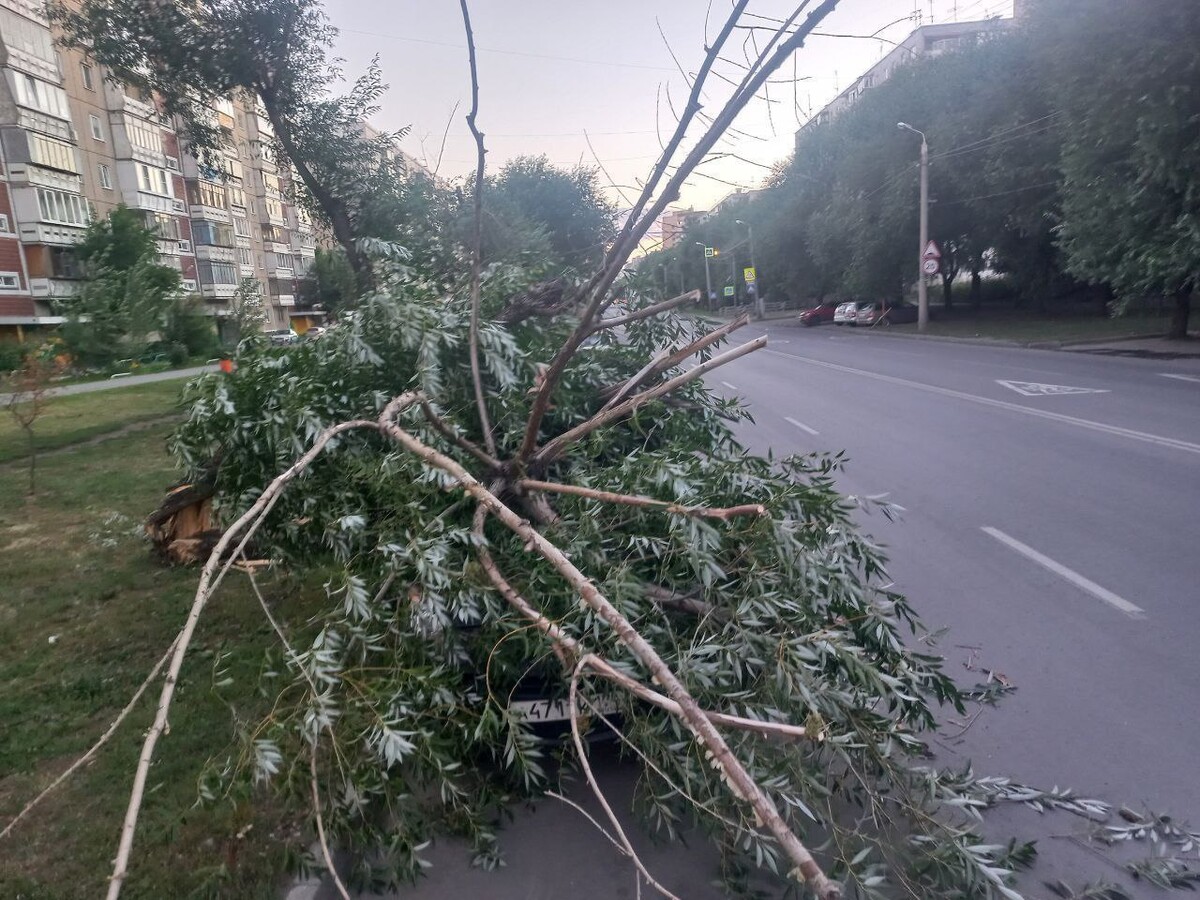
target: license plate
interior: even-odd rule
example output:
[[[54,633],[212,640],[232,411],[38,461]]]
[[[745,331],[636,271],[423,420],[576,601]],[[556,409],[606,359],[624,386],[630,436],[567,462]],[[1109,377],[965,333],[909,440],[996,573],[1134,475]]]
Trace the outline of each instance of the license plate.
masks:
[[[553,722],[568,721],[570,717],[569,702],[565,699],[537,699],[539,700],[511,701],[508,710],[518,717],[533,722]],[[615,699],[611,697],[600,697],[592,700],[592,706],[601,713],[607,715],[615,713],[618,707]],[[592,710],[588,705],[580,703],[580,716],[585,716]]]

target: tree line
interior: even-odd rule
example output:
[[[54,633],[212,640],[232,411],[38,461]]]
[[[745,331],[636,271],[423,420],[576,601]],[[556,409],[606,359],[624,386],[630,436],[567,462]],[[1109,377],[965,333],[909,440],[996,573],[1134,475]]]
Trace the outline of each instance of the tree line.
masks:
[[[693,225],[674,248],[649,254],[642,267],[668,287],[704,285],[703,256],[696,242],[719,247],[742,246],[752,225],[765,297],[796,301],[858,296],[903,297],[916,281],[919,137],[895,127],[905,121],[927,134],[930,147],[930,234],[943,251],[940,302],[950,309],[962,283],[972,305],[983,303],[989,273],[999,274],[1014,302],[1044,311],[1067,298],[1093,299],[1100,309],[1125,310],[1146,301],[1168,301],[1173,308],[1170,336],[1185,337],[1200,255],[1200,6],[1187,0],[1043,0],[1010,28],[997,28],[952,51],[912,59],[831,120],[801,129],[794,155],[774,170],[762,191]],[[740,266],[714,268],[715,287],[740,280]]]

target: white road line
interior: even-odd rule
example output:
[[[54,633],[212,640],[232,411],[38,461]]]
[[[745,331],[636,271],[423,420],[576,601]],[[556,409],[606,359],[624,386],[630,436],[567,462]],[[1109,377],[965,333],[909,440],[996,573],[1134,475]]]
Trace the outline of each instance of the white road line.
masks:
[[[1158,373],[1163,377],[1192,382],[1200,383],[1200,377],[1171,373]]]
[[[1087,593],[1123,612],[1132,618],[1145,618],[1144,610],[1074,571],[1042,554],[1036,550],[999,530],[990,526],[982,526],[981,530],[1031,560],[1070,582]]]
[[[1072,425],[1086,429],[1200,455],[1200,444],[1106,424],[1046,410],[980,396],[911,380],[813,359],[789,353],[764,348],[762,352],[779,356],[816,366],[921,390],[943,396],[951,397],[990,407],[1004,409],[1035,417]]]
[[[818,431],[790,417],[784,417],[787,422],[807,433],[814,436],[819,435]]]
[[[720,383],[731,390],[737,390],[736,385],[726,381],[721,381]]]

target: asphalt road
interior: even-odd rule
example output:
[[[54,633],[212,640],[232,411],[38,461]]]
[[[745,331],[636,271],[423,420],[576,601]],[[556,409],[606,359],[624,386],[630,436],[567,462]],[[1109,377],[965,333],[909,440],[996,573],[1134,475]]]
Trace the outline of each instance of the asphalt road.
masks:
[[[46,396],[67,396],[108,390],[155,382],[188,378],[204,373],[218,370],[214,364],[196,367],[170,370],[161,372],[79,383],[49,389]],[[0,394],[0,404],[6,403],[11,394]]]
[[[783,452],[848,450],[849,461],[838,482],[845,492],[862,497],[884,494],[904,509],[897,522],[863,511],[863,526],[890,549],[892,576],[931,629],[950,627],[940,645],[957,680],[968,686],[998,671],[1018,689],[994,709],[988,708],[969,726],[948,716],[940,763],[973,763],[978,773],[1005,775],[1040,787],[1067,786],[1110,803],[1149,808],[1200,824],[1200,715],[1200,623],[1200,360],[1159,361],[911,340],[773,323],[738,332],[738,341],[768,332],[770,346],[712,374],[709,385],[748,401],[756,422],[741,434],[753,450]],[[575,810],[549,801],[534,813],[522,812],[502,836],[511,865],[492,879],[466,868],[462,849],[443,845],[432,877],[402,898],[601,898],[631,896],[634,874]],[[1081,820],[1012,808],[992,818],[995,837],[1010,829],[1040,840],[1041,860],[1027,895],[1043,897],[1041,878],[1121,879],[1119,871],[1055,835],[1081,830]],[[714,897],[712,857],[675,848],[648,851],[645,862],[670,886],[688,898]],[[605,774],[621,793],[629,777],[615,764]],[[1158,890],[1124,882],[1133,897],[1158,896]]]

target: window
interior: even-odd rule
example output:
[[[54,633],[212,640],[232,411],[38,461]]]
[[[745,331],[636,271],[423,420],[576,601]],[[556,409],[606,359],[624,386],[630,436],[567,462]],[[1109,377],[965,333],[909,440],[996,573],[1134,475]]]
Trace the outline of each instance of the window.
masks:
[[[28,55],[46,63],[56,63],[56,57],[49,29],[13,12],[6,8],[0,8],[0,31],[8,48]],[[19,60],[9,57],[9,64],[19,64]]]
[[[198,246],[203,246],[234,247],[233,233],[230,226],[212,223],[206,221],[198,220],[193,223],[192,232],[194,242]]]
[[[250,237],[251,235],[248,221],[244,217],[235,215],[233,218],[233,225],[234,233],[240,237]]]
[[[62,88],[37,79],[29,75],[9,70],[6,74],[10,77],[15,99],[18,104],[66,120],[70,121],[70,112],[66,94]]]
[[[179,220],[172,216],[161,213],[147,211],[143,213],[145,227],[159,238],[179,241],[182,237],[181,230],[179,226]]]
[[[90,210],[84,199],[78,195],[60,191],[38,188],[37,193],[40,213],[42,221],[58,224],[84,226],[90,222]]]
[[[199,260],[198,267],[200,278],[203,283],[211,285],[222,285],[233,286],[239,284],[239,277],[234,265],[227,263],[214,262],[206,260]]]
[[[227,209],[225,188],[221,185],[203,181],[189,183],[189,192],[190,202],[195,205],[202,205],[220,209]]]
[[[73,248],[51,247],[51,275],[55,278],[78,279],[85,277],[82,266]]]
[[[98,116],[91,114],[89,117],[90,129],[92,137],[98,141],[104,141],[105,139],[102,123]]]
[[[90,91],[95,91],[93,70],[91,66],[81,63],[80,66],[81,77],[84,88]]]
[[[139,190],[163,196],[173,197],[170,178],[165,170],[143,164],[137,164]]]
[[[76,153],[76,148],[66,143],[36,134],[30,133],[28,137],[31,161],[40,166],[78,174],[80,170]]]
[[[111,171],[109,166],[104,164],[98,164],[99,181],[102,188],[106,190],[112,190],[113,188],[111,177]]]
[[[127,116],[124,121],[126,129],[131,145],[145,150],[157,155],[161,155],[163,150],[161,129],[151,124],[138,119],[131,118]]]
[[[238,261],[241,266],[250,267],[254,267],[254,260],[252,251],[248,248],[238,248]]]
[[[229,193],[230,203],[232,207],[239,207],[245,209],[246,205],[246,198],[245,193],[241,188],[233,187],[229,187]]]
[[[0,292],[8,292],[19,291],[21,287],[19,274],[12,272],[0,272]]]
[[[11,233],[9,218],[7,214],[0,214],[0,232],[7,233]]]
[[[284,221],[284,215],[282,205],[279,200],[268,197],[264,202],[265,211],[267,218],[273,221],[277,220]]]

